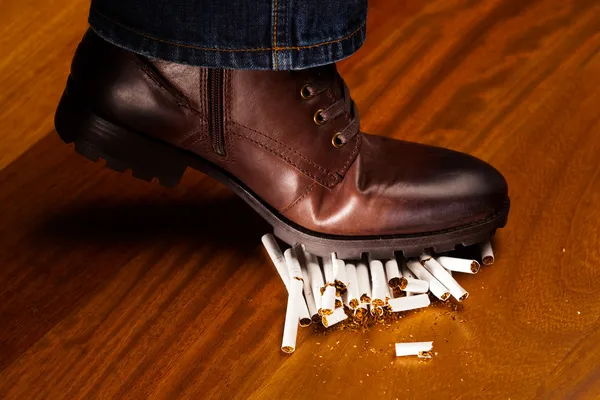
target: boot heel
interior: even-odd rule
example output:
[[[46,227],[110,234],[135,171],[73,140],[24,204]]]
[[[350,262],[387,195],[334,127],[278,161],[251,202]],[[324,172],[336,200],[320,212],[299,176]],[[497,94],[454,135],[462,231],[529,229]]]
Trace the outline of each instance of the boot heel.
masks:
[[[180,181],[187,167],[184,157],[176,150],[165,144],[143,135],[118,126],[96,115],[91,111],[85,108],[68,85],[60,101],[55,117],[55,127],[58,134],[65,143],[74,143],[76,152],[95,162],[101,158],[105,160],[107,167],[120,172],[130,169],[133,176],[146,181],[151,181],[156,177],[160,184],[169,187],[176,186]]]

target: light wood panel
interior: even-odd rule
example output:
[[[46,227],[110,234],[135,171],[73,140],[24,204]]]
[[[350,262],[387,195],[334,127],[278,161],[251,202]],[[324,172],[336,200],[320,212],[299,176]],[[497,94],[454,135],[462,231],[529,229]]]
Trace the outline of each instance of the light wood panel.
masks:
[[[489,161],[506,175],[513,203],[509,223],[496,237],[497,263],[474,276],[460,278],[472,295],[458,311],[439,304],[394,323],[360,331],[348,330],[323,333],[307,328],[300,332],[297,352],[289,357],[278,351],[285,310],[285,292],[260,246],[260,235],[269,228],[243,203],[218,184],[196,172],[189,172],[180,186],[173,191],[135,180],[82,159],[50,133],[53,108],[60,94],[72,51],[85,27],[85,3],[17,1],[2,2],[0,47],[1,107],[0,200],[0,392],[1,399],[118,398],[299,398],[395,398],[592,399],[600,395],[600,296],[596,283],[600,278],[600,112],[600,3],[592,0],[395,1],[371,0],[368,40],[363,49],[340,66],[360,109],[365,131],[467,151]],[[429,362],[394,358],[392,343],[405,340],[433,340],[437,356]]]

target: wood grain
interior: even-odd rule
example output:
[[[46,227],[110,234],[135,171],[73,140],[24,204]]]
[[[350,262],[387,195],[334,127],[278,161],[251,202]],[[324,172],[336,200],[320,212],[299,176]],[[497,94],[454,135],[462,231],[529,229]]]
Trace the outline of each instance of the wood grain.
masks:
[[[408,315],[399,322],[362,331],[315,332],[310,328],[300,331],[297,352],[290,357],[279,352],[286,294],[260,246],[260,235],[270,230],[265,223],[221,185],[191,170],[178,188],[171,190],[139,181],[83,159],[51,133],[54,108],[67,75],[71,54],[85,27],[86,2],[6,0],[0,6],[0,135],[0,322],[0,399],[158,398],[291,399],[315,398],[600,399],[600,267],[600,3],[594,0],[371,1],[368,39],[362,51],[339,65],[360,108],[364,131],[468,151],[494,164],[508,179],[513,204],[508,226],[496,235],[497,263],[474,276],[460,277],[471,296],[459,311],[440,305]],[[392,343],[405,340],[433,340],[437,356],[429,362],[394,358]]]

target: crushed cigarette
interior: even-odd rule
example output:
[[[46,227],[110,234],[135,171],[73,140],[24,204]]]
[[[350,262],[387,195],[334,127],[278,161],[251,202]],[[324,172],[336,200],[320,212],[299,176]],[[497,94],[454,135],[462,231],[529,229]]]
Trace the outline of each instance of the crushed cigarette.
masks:
[[[413,274],[419,278],[419,279],[427,281],[429,284],[431,293],[440,300],[445,301],[449,299],[450,293],[447,288],[442,285],[418,260],[412,259],[407,261],[407,266]]]
[[[405,356],[417,356],[420,358],[432,358],[432,352],[433,342],[407,342],[403,343],[395,343],[396,357]]]
[[[400,270],[396,259],[392,258],[392,259],[385,261],[385,270],[386,278],[390,287],[393,288],[400,286],[400,282],[401,278]]]
[[[311,315],[304,297],[302,293],[304,286],[302,274],[302,270],[294,248],[285,250],[284,255],[288,268],[288,272],[290,279],[288,287],[292,286],[292,281],[299,281],[301,284],[300,294],[296,301],[297,302],[299,322],[300,326],[305,327],[310,325],[312,321],[312,317]]]
[[[404,291],[414,293],[427,293],[429,290],[429,282],[424,280],[409,278],[402,277],[399,288]]]
[[[382,263],[378,260],[371,260],[369,264],[372,280],[371,285],[372,283],[371,293],[372,291],[371,307],[383,307],[386,302],[386,298],[389,298],[388,285],[385,276],[384,268]]]
[[[348,317],[345,312],[343,308],[337,308],[331,315],[323,316],[322,320],[323,326],[327,328],[332,326],[347,319]]]
[[[480,242],[479,247],[480,247],[482,263],[485,265],[491,265],[493,264],[495,259],[490,239],[486,241],[481,243]]]
[[[285,353],[295,352],[298,326],[308,326],[311,322],[320,323],[325,329],[340,324],[340,329],[348,328],[363,329],[375,323],[389,323],[405,316],[394,314],[427,307],[431,304],[429,293],[445,302],[451,296],[460,301],[465,300],[469,294],[452,276],[453,272],[476,274],[482,265],[476,260],[462,259],[442,254],[438,255],[423,254],[417,259],[407,259],[372,260],[365,256],[364,261],[348,262],[338,259],[335,252],[321,259],[305,250],[304,246],[299,244],[282,252],[275,238],[269,234],[263,236],[261,240],[288,293],[288,297],[281,349]],[[413,355],[423,358],[432,358],[432,342],[414,342],[410,343],[396,343],[396,356]],[[494,263],[491,245],[488,241],[479,244],[484,265]]]
[[[459,301],[462,301],[468,298],[469,294],[448,272],[444,267],[437,262],[433,257],[427,254],[423,254],[420,258],[421,264],[444,286],[450,291],[451,295]]]
[[[361,261],[357,263],[356,268],[360,298],[361,303],[368,304],[371,302],[371,285],[368,266],[365,262]]]
[[[346,263],[346,275],[348,282],[348,289],[346,293],[346,297],[347,305],[350,309],[355,310],[357,309],[360,303],[360,297],[356,267],[354,264]]]
[[[447,270],[464,273],[473,274],[479,272],[480,268],[480,264],[475,260],[470,260],[455,258],[453,257],[441,256],[436,258],[437,262],[443,266]]]
[[[391,308],[391,311],[394,312],[406,311],[426,307],[430,305],[430,300],[428,294],[421,294],[408,297],[402,297],[388,300],[388,304]]]

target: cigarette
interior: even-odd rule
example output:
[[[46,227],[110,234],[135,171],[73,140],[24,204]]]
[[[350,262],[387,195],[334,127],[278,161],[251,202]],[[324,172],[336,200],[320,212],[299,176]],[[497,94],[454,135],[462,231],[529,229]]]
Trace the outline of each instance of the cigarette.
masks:
[[[324,288],[323,293],[321,299],[321,316],[331,315],[335,309],[336,291],[334,286],[328,283]]]
[[[370,309],[371,315],[372,315],[376,317],[380,317],[383,315],[384,311],[383,307],[381,306],[375,306],[371,305]]]
[[[273,235],[271,234],[266,234],[262,236],[261,240],[281,279],[286,287],[287,288],[289,279],[288,268],[283,254]]]
[[[300,307],[298,306],[302,297],[302,281],[297,279],[292,279],[289,283],[288,300],[285,319],[281,351],[287,353],[291,353],[295,351]]]
[[[318,320],[318,309],[315,300],[315,296],[313,295],[309,271],[308,270],[306,257],[301,247],[297,247],[293,250],[295,250],[297,257],[300,262],[303,284],[303,291],[305,300],[308,307],[308,311],[310,315],[312,320]]]
[[[290,248],[284,252],[284,256],[288,269],[288,275],[290,276],[290,280],[288,283],[288,292],[291,296],[291,289],[296,287],[296,281],[300,282],[300,292],[297,298],[297,302],[299,322],[300,326],[305,327],[310,325],[312,321],[312,317],[304,297],[302,293],[304,285],[302,274],[302,270],[294,249]]]
[[[478,272],[480,268],[480,264],[475,260],[470,260],[444,256],[439,256],[441,257],[436,258],[437,262],[443,266],[446,270],[465,273],[474,274]]]
[[[346,264],[345,267],[346,267],[347,287],[346,297],[347,305],[350,309],[356,310],[360,303],[360,297],[356,267],[354,264]]]
[[[482,263],[485,265],[491,265],[493,264],[495,259],[493,251],[490,240],[485,241],[479,244],[479,245],[481,253]]]
[[[347,283],[348,283],[346,274],[346,270],[345,261],[338,259],[334,259],[336,260],[332,260],[333,268],[334,282],[337,290],[340,295],[346,292],[347,288]]]
[[[371,285],[369,273],[369,270],[365,262],[357,262],[356,269],[358,282],[358,286],[360,295],[359,300],[360,298],[361,303],[370,304],[371,300]]]
[[[372,308],[377,307],[381,307],[385,305],[386,299],[389,297],[388,286],[385,276],[385,273],[383,265],[381,261],[375,260],[371,260],[369,264],[372,280],[372,287],[371,291],[372,293],[371,304]]]
[[[401,267],[401,271],[402,277],[416,279],[416,278],[408,268],[405,261],[402,265]],[[406,291],[406,296],[412,296],[412,292],[410,292]]]
[[[418,279],[401,277],[400,289],[407,292],[416,293],[428,293],[430,285],[428,281]]]
[[[368,310],[368,306],[365,304],[360,304],[356,310],[355,311],[354,318],[361,322],[363,322],[367,316],[369,312]]]
[[[387,280],[390,287],[393,288],[400,286],[400,281],[401,275],[399,267],[396,259],[391,259],[386,261],[385,266],[385,271]]]
[[[310,281],[311,290],[313,295],[313,300],[318,314],[320,315],[322,313],[320,311],[322,307],[321,302],[321,294],[320,289],[325,285],[321,269],[319,265],[317,257],[311,254],[304,251],[305,261],[308,274]],[[310,312],[310,306],[309,309]]]
[[[396,312],[405,311],[426,307],[430,305],[430,300],[428,294],[421,294],[408,297],[404,297],[392,299],[391,298],[388,302],[392,312]]]
[[[418,279],[427,281],[429,284],[431,293],[440,300],[445,301],[450,297],[450,293],[428,270],[423,267],[419,261],[415,259],[407,260],[407,267]]]
[[[433,342],[409,342],[405,343],[395,343],[396,353],[396,357],[405,356],[417,355],[420,358],[432,358],[432,353],[431,355],[432,350]]]
[[[453,297],[460,301],[467,299],[469,295],[467,291],[445,270],[443,266],[438,263],[433,257],[427,254],[423,254],[420,258],[421,264],[444,286],[448,289]]]
[[[335,279],[334,278],[333,263],[330,257],[323,257],[323,270],[325,277],[325,282],[328,284],[333,284]]]
[[[343,308],[337,308],[331,315],[323,316],[322,319],[322,323],[324,327],[328,328],[334,325],[347,319],[348,317],[345,312]]]

